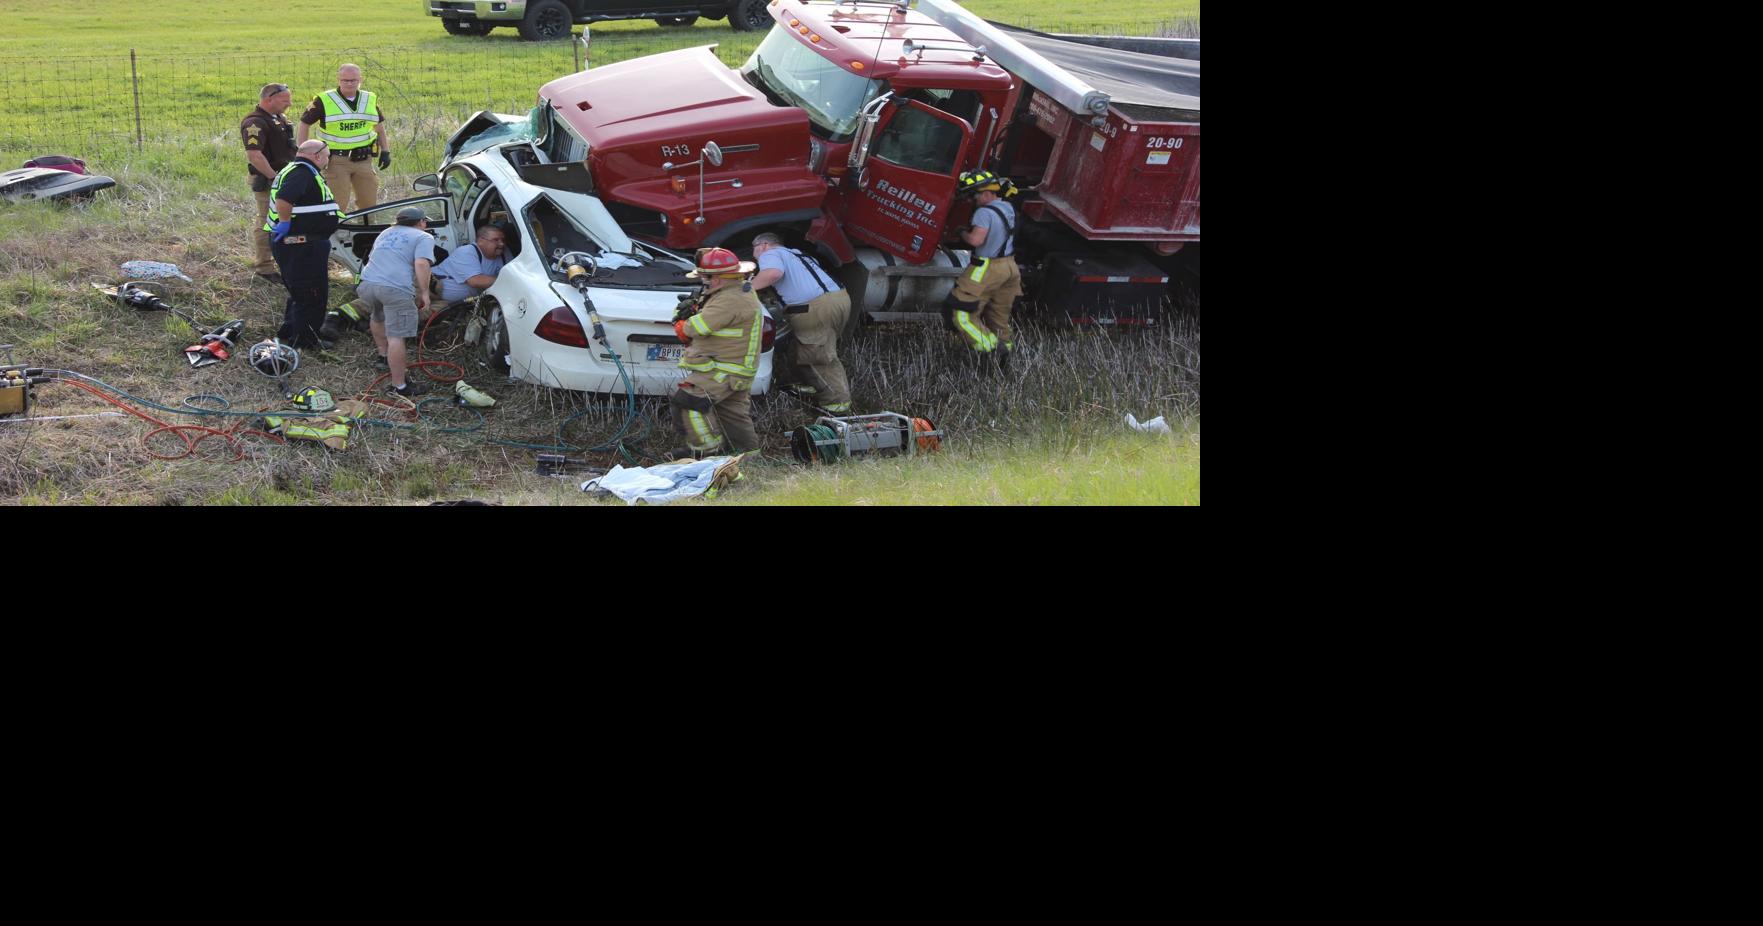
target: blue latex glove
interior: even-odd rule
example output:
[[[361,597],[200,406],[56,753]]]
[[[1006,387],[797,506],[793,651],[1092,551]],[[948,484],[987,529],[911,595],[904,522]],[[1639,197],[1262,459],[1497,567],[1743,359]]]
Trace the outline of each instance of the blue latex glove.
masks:
[[[389,151],[382,151],[379,155],[378,164],[379,170],[384,170],[388,169],[391,162],[391,156]]]
[[[291,220],[285,219],[278,222],[272,226],[271,233],[272,242],[279,243],[288,235],[291,229]]]

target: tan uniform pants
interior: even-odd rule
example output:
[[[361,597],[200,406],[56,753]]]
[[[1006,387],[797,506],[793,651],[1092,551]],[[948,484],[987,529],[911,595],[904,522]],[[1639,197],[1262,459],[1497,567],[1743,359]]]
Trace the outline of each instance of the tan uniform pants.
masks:
[[[753,425],[750,410],[752,380],[729,375],[723,382],[716,382],[713,373],[693,371],[677,388],[687,395],[708,400],[714,406],[704,412],[676,406],[676,426],[692,449],[704,455],[713,455],[722,445],[725,434],[734,454],[760,448],[760,442]]]
[[[259,274],[280,273],[272,254],[270,236],[263,228],[266,223],[270,204],[270,196],[268,190],[253,193],[257,206],[257,220],[252,230],[255,257],[254,264],[254,271]]]
[[[816,391],[818,404],[837,414],[849,411],[851,399],[847,375],[837,353],[838,337],[847,323],[851,309],[849,290],[821,294],[810,302],[807,313],[788,316],[795,342],[793,362],[801,375]]]
[[[378,182],[372,158],[359,161],[350,160],[350,151],[332,151],[329,162],[323,172],[325,179],[340,209],[349,214],[367,210],[377,205]]]
[[[1014,300],[1022,294],[1020,272],[1012,255],[987,259],[975,258],[971,266],[960,276],[953,295],[959,303],[980,303],[976,313],[983,332],[995,336],[998,347],[1013,348],[1013,335],[1010,325],[1010,317]],[[963,333],[970,343],[974,341],[973,334],[964,329]],[[957,312],[957,327],[962,328],[960,316],[967,313]]]

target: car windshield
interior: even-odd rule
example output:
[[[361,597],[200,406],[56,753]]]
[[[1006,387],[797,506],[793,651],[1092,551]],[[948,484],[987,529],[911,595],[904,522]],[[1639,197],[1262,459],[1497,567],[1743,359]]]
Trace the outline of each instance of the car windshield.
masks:
[[[858,124],[862,108],[883,89],[883,81],[863,78],[848,72],[794,39],[789,29],[773,29],[741,69],[744,78],[783,102],[804,109],[813,124],[835,141],[841,141],[853,134]]]

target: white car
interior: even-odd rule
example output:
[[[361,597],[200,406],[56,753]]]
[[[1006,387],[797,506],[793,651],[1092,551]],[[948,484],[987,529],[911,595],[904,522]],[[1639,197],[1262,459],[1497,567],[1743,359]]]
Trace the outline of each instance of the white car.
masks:
[[[474,244],[477,227],[495,222],[505,230],[507,263],[479,303],[479,356],[492,370],[522,381],[583,392],[624,393],[619,361],[638,394],[665,395],[688,373],[677,366],[684,348],[671,327],[679,297],[697,291],[696,281],[685,277],[693,260],[652,244],[631,240],[591,190],[584,163],[555,162],[532,140],[525,117],[478,113],[451,137],[439,174],[417,178],[417,189],[436,189],[434,193],[383,204],[348,217],[333,235],[332,257],[359,274],[379,233],[394,223],[398,210],[413,205],[424,209],[437,244],[437,266],[447,252]],[[771,380],[775,323],[766,311],[753,394],[767,393]],[[592,271],[588,293],[605,329],[606,345],[597,341],[581,293],[567,281],[569,262]]]

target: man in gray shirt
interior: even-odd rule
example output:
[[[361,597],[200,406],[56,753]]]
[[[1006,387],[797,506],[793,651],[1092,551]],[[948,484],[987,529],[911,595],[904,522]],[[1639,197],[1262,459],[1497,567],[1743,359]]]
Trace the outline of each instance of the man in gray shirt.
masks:
[[[426,216],[421,208],[413,206],[398,211],[397,224],[384,230],[376,237],[357,289],[359,307],[371,310],[371,332],[380,354],[379,362],[388,366],[390,373],[389,393],[403,398],[426,394],[430,389],[426,385],[407,382],[407,357],[404,339],[417,337],[420,310],[430,305],[430,269],[434,262],[434,239],[428,234]]]
[[[485,225],[478,228],[475,244],[458,249],[434,270],[434,277],[441,282],[441,300],[450,303],[477,296],[494,283],[496,275],[506,262],[504,254],[505,233],[493,225]]]

